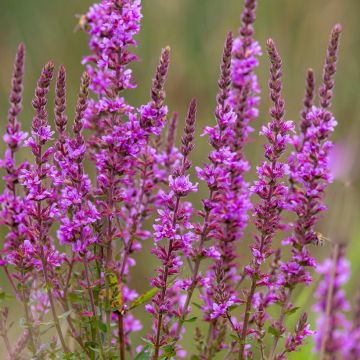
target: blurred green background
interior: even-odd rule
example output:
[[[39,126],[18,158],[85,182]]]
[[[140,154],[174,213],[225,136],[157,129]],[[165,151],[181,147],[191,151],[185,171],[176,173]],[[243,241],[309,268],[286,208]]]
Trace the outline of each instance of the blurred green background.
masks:
[[[322,232],[330,238],[344,238],[350,242],[349,251],[353,274],[348,289],[355,289],[360,268],[357,219],[358,179],[357,144],[359,129],[360,102],[359,97],[360,71],[360,29],[359,24],[360,0],[260,0],[257,13],[256,36],[263,48],[267,38],[272,37],[276,42],[284,62],[284,95],[286,100],[287,118],[297,121],[304,90],[304,75],[308,67],[314,68],[319,83],[329,33],[332,26],[338,22],[342,23],[343,29],[333,111],[339,123],[335,136],[343,151],[338,163],[343,164],[342,176],[331,187],[328,198],[331,208],[322,226]],[[170,44],[172,51],[172,60],[167,86],[167,101],[171,111],[177,110],[183,118],[190,98],[194,96],[199,99],[198,134],[206,124],[213,124],[219,62],[226,33],[231,30],[236,34],[243,0],[143,0],[143,23],[137,53],[142,60],[133,66],[139,88],[127,94],[129,101],[136,105],[147,102],[153,73],[162,47]],[[23,41],[27,47],[24,111],[21,116],[25,129],[29,129],[32,116],[31,101],[36,80],[44,63],[51,58],[57,64],[64,63],[68,73],[68,97],[69,109],[73,109],[81,73],[83,68],[80,63],[83,55],[88,54],[87,37],[82,31],[75,31],[77,22],[76,14],[84,14],[92,0],[0,0],[0,131],[4,132],[6,122],[7,102],[13,58],[19,41]],[[256,130],[253,136],[254,141],[248,146],[248,158],[256,165],[262,158],[262,139],[258,138],[257,131],[268,119],[269,100],[267,86],[268,62],[265,54],[258,72],[263,91],[261,114],[254,126]],[[156,263],[145,254],[134,274],[135,283],[139,291],[145,290],[152,270]],[[196,165],[203,160],[208,149],[206,139],[198,137],[196,150],[193,156]],[[312,287],[299,294],[299,301],[308,305],[311,301]],[[311,359],[310,350],[305,348],[302,353],[294,355],[291,359]],[[329,254],[330,246],[317,250],[320,259]],[[192,336],[189,330],[186,340],[192,342]],[[205,189],[200,191],[197,200],[206,193]],[[353,291],[349,291],[349,297],[353,297]],[[244,247],[245,254],[248,248]]]

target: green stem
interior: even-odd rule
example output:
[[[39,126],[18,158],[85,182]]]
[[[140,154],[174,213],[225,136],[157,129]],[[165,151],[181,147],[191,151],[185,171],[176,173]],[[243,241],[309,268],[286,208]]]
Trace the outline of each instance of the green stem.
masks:
[[[70,350],[68,349],[66,344],[64,338],[60,324],[56,311],[55,303],[51,289],[51,284],[49,280],[46,267],[47,267],[47,265],[42,252],[41,257],[43,272],[46,287],[49,300],[52,314],[54,322],[63,350],[66,354]]]
[[[35,359],[36,357],[36,347],[34,339],[34,335],[33,328],[32,324],[33,324],[29,310],[29,308],[28,303],[29,305],[28,297],[25,290],[25,284],[21,284],[22,290],[22,302],[24,306],[24,310],[26,323],[27,328],[29,332],[29,341],[30,349]]]
[[[93,292],[91,286],[90,278],[89,275],[88,262],[86,257],[85,255],[84,261],[84,265],[85,273],[87,284],[89,295],[91,307],[93,315],[93,320],[97,321],[98,317],[97,316],[96,306],[95,305]],[[93,326],[91,327],[95,327],[95,331],[99,344],[100,355],[101,359],[105,359],[105,357],[100,334],[98,324],[96,323],[91,325]],[[110,330],[109,328],[108,331]]]
[[[242,331],[240,339],[239,360],[243,360],[245,359],[244,354],[247,331],[249,321],[252,302],[256,288],[256,277],[254,274],[252,277],[250,291],[247,298],[245,310],[245,314],[244,318]]]
[[[123,315],[120,311],[118,314],[118,326],[119,344],[119,350],[120,360],[125,360],[125,341],[124,332]]]
[[[290,302],[291,297],[293,290],[294,289],[290,288],[287,293],[286,298],[282,306],[280,315],[278,323],[279,323],[279,328],[281,328],[284,322],[287,309]],[[275,358],[276,354],[275,354],[278,343],[280,339],[281,335],[280,334],[276,336],[275,336],[273,341],[270,358],[272,360],[276,359]]]

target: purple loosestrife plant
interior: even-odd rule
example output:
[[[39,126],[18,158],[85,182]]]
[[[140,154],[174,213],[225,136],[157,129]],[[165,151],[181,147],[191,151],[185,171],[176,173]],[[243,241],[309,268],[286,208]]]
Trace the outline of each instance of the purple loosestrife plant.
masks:
[[[282,93],[282,60],[273,40],[267,40],[267,51],[270,61],[270,120],[259,133],[266,139],[263,162],[257,168],[257,177],[251,187],[248,177],[251,166],[245,155],[255,119],[259,116],[260,91],[256,71],[262,51],[254,36],[257,0],[245,0],[238,36],[227,34],[221,61],[214,123],[202,129],[212,148],[205,160],[193,170],[190,158],[195,145],[196,99],[191,99],[179,147],[175,138],[180,118],[175,111],[170,118],[165,100],[165,84],[170,62],[170,47],[163,48],[151,86],[150,99],[139,107],[128,103],[125,92],[137,86],[130,65],[138,58],[133,52],[142,17],[140,0],[101,0],[81,18],[81,26],[88,34],[91,54],[83,59],[86,69],[81,78],[74,119],[71,123],[67,113],[66,70],[61,64],[57,71],[53,118],[48,110],[48,96],[56,65],[51,60],[45,65],[38,80],[32,105],[35,111],[30,135],[22,131],[19,119],[22,103],[25,48],[20,44],[15,61],[6,129],[4,157],[0,161],[5,189],[1,195],[0,223],[7,231],[0,253],[0,263],[14,296],[0,291],[0,333],[9,359],[129,359],[168,360],[182,357],[205,360],[218,358],[284,360],[313,336],[321,359],[328,355],[354,360],[359,357],[359,310],[356,306],[353,322],[343,314],[351,310],[342,290],[348,272],[343,246],[335,244],[333,258],[317,269],[323,277],[316,294],[319,323],[314,335],[304,308],[291,329],[286,317],[298,311],[293,293],[311,283],[316,263],[312,249],[322,240],[316,225],[325,208],[324,195],[331,178],[329,167],[330,137],[336,125],[330,106],[332,101],[341,26],[337,24],[332,31],[319,92],[319,105],[315,106],[315,73],[308,69],[305,94],[299,124],[285,119],[285,104]],[[144,294],[138,294],[133,270],[137,260],[153,256],[157,266]],[[11,313],[6,303],[10,297],[23,305],[22,331],[15,342],[10,337]],[[192,355],[184,337],[191,333],[194,321],[196,352]],[[194,195],[202,186],[207,192],[199,209],[195,204]],[[250,250],[246,246],[248,224],[256,228]],[[148,327],[135,317],[140,307],[152,324]],[[25,151],[33,153],[33,160],[19,161]],[[141,330],[145,333],[141,342],[132,334]],[[151,251],[141,245],[153,244]]]
[[[172,173],[169,177],[169,192],[161,194],[163,206],[158,212],[159,216],[155,221],[158,223],[154,225],[154,236],[156,243],[154,253],[162,263],[161,267],[157,269],[157,276],[152,281],[153,286],[159,288],[159,292],[154,297],[151,305],[146,306],[147,311],[153,314],[155,318],[154,323],[155,334],[150,339],[154,345],[154,352],[151,358],[156,359],[159,357],[160,349],[168,341],[169,334],[171,339],[171,329],[169,325],[171,316],[178,316],[177,306],[174,300],[180,301],[176,297],[177,289],[178,285],[175,280],[174,284],[170,284],[171,278],[179,274],[182,263],[179,253],[188,251],[187,234],[180,234],[181,229],[186,231],[192,228],[191,222],[189,221],[192,214],[192,206],[189,202],[185,202],[181,199],[187,196],[192,192],[197,191],[197,184],[192,184],[187,173],[191,167],[191,163],[188,158],[194,146],[193,142],[194,137],[196,114],[196,101],[193,99],[190,103],[188,112],[185,124],[184,133],[181,139],[182,145],[180,151],[182,156],[180,164],[173,169]],[[168,240],[164,247],[160,242],[163,240]]]
[[[332,97],[333,79],[336,69],[337,51],[341,27],[337,24],[333,30],[331,36],[323,74],[323,83],[320,89],[319,94],[321,107],[317,108],[313,105],[314,89],[314,75],[311,69],[307,72],[306,90],[303,109],[301,113],[300,134],[294,134],[291,139],[294,149],[289,158],[290,170],[290,186],[287,197],[288,205],[287,210],[294,212],[297,216],[295,223],[290,225],[293,229],[293,234],[282,244],[288,244],[292,246],[291,252],[292,256],[289,262],[281,261],[278,274],[276,300],[281,306],[280,317],[272,322],[272,328],[276,334],[273,343],[271,352],[273,358],[282,358],[283,354],[276,355],[277,343],[286,330],[284,322],[286,315],[294,311],[294,306],[291,302],[292,293],[298,284],[309,284],[312,280],[307,268],[317,265],[308,250],[308,244],[317,244],[319,236],[314,227],[319,218],[319,212],[326,210],[322,200],[324,192],[331,179],[329,168],[329,154],[332,144],[328,138],[333,130],[336,123],[331,113],[325,109],[329,106]]]
[[[249,329],[250,313],[256,291],[259,286],[270,286],[269,278],[269,274],[261,270],[261,266],[272,253],[272,244],[274,237],[276,231],[280,229],[280,212],[284,210],[287,190],[287,186],[283,179],[288,175],[288,165],[280,161],[289,141],[290,133],[295,128],[292,122],[284,120],[284,101],[281,96],[282,82],[282,62],[279,54],[272,39],[269,39],[267,43],[268,52],[271,64],[269,85],[270,91],[270,97],[274,104],[270,111],[270,115],[272,119],[267,126],[263,126],[261,133],[266,137],[269,143],[265,145],[265,155],[266,161],[257,169],[258,177],[251,189],[256,194],[260,197],[260,201],[255,208],[255,225],[259,233],[255,238],[255,242],[251,247],[253,258],[252,263],[245,267],[245,274],[251,278],[251,285],[246,295],[246,300],[244,317],[241,331],[239,357],[241,359],[245,358],[245,347],[246,337],[251,333],[251,329]]]
[[[50,227],[52,223],[59,215],[59,205],[56,201],[57,194],[56,189],[61,183],[59,174],[56,168],[52,163],[51,159],[55,151],[54,147],[50,146],[46,148],[54,133],[51,129],[48,120],[48,116],[46,108],[48,91],[53,76],[54,66],[53,62],[49,61],[44,67],[38,81],[32,105],[35,110],[35,115],[32,122],[32,129],[31,136],[26,141],[32,152],[35,159],[35,164],[31,165],[29,169],[22,170],[20,177],[20,181],[24,188],[26,205],[25,209],[28,223],[27,228],[27,235],[29,238],[24,241],[24,246],[26,243],[26,251],[30,264],[34,269],[43,273],[43,279],[47,292],[56,329],[64,352],[68,351],[60,324],[57,315],[53,293],[50,287],[52,282],[55,287],[61,285],[56,283],[54,269],[61,266],[64,259],[65,254],[61,254],[55,247],[53,243],[53,239],[50,233]]]
[[[15,155],[24,144],[24,141],[29,135],[21,130],[21,125],[18,120],[18,117],[21,112],[22,108],[23,78],[25,55],[25,49],[23,44],[20,44],[16,57],[15,62],[12,81],[12,89],[10,95],[10,108],[8,112],[8,120],[6,132],[3,138],[7,146],[4,157],[1,161],[1,167],[5,169],[6,173],[3,179],[5,183],[5,190],[1,197],[1,223],[7,226],[9,230],[5,239],[3,251],[5,258],[1,260],[8,278],[17,295],[17,290],[13,280],[13,275],[10,275],[7,270],[7,262],[15,266],[21,271],[22,264],[22,260],[16,255],[18,248],[23,242],[22,229],[24,215],[25,213],[23,197],[17,194],[17,190],[20,172],[28,166],[26,162],[16,165],[16,160]]]
[[[193,283],[195,283],[201,259],[207,256],[216,260],[224,261],[225,267],[225,259],[222,259],[221,246],[221,241],[223,237],[223,225],[226,214],[224,210],[225,205],[231,191],[230,169],[236,163],[235,154],[230,150],[229,143],[233,136],[233,125],[235,122],[235,113],[229,103],[229,96],[231,80],[230,75],[230,67],[231,53],[233,42],[231,33],[229,33],[225,44],[221,68],[221,75],[218,83],[219,91],[217,98],[217,105],[215,110],[216,124],[213,128],[207,127],[203,132],[209,136],[209,141],[213,148],[208,157],[211,164],[205,164],[203,168],[197,169],[199,179],[206,181],[209,191],[209,195],[208,199],[203,200],[204,210],[202,214],[204,221],[199,232],[200,240],[197,257],[195,261],[193,279]],[[203,309],[209,319],[214,317],[211,297],[213,282],[215,279],[215,270],[211,268],[202,281],[208,284],[205,290],[206,295],[202,295],[205,304]],[[204,246],[209,239],[214,239],[214,245],[204,249]],[[228,253],[228,257],[233,256]]]

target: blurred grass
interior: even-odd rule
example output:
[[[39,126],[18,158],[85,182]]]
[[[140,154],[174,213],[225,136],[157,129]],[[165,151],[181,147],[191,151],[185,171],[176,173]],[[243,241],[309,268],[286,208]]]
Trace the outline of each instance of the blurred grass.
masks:
[[[194,96],[199,99],[198,134],[203,126],[213,123],[219,62],[227,30],[237,31],[242,4],[241,0],[143,0],[144,18],[137,53],[142,60],[133,66],[139,87],[128,95],[131,102],[138,105],[147,101],[153,73],[162,47],[170,45],[173,52],[167,88],[167,101],[171,110],[177,110],[183,118],[190,98]],[[319,82],[330,28],[339,21],[344,26],[333,108],[340,125],[336,132],[336,139],[352,144],[357,140],[360,105],[358,100],[360,77],[359,59],[360,53],[360,29],[358,23],[360,0],[280,0],[264,1],[260,0],[257,15],[256,36],[263,48],[267,38],[272,37],[276,42],[284,62],[284,91],[288,119],[298,119],[304,88],[304,77],[307,67],[313,67]],[[6,122],[7,102],[13,58],[19,41],[25,42],[27,53],[24,111],[21,117],[25,128],[29,129],[32,116],[31,101],[37,77],[44,63],[50,58],[57,64],[64,63],[68,73],[68,99],[70,114],[74,106],[80,76],[83,69],[80,63],[82,56],[88,53],[87,36],[80,31],[74,32],[77,21],[75,14],[85,13],[92,0],[0,0],[0,117],[0,132],[4,132]],[[341,180],[332,185],[330,199],[335,199],[346,190],[350,194],[346,203],[331,202],[331,213],[326,217],[335,225],[344,223],[344,208],[355,215],[359,185],[355,170],[351,178],[345,179],[353,185],[347,188]],[[146,253],[151,244],[146,244],[143,256],[138,258],[139,265],[133,275],[138,291],[145,291],[156,262],[154,258],[149,259]],[[269,104],[267,87],[268,62],[264,54],[259,74],[263,92],[260,118],[254,125],[257,130],[268,120],[267,111]],[[352,239],[349,250],[354,272],[359,273],[358,253],[360,249],[358,229],[352,230],[350,223],[344,230],[343,237]],[[255,164],[261,160],[262,148],[255,132],[253,141],[248,147],[248,158]],[[193,155],[195,164],[201,163],[208,148],[205,138],[198,137],[196,150]],[[311,347],[307,346],[301,353],[293,355],[291,359],[311,359]],[[307,288],[298,297],[307,305],[313,294],[312,288]],[[350,295],[357,284],[354,275],[349,285]],[[318,251],[321,258],[330,251],[328,246]],[[324,221],[324,232],[328,237],[329,222]],[[192,335],[190,330],[184,340],[192,343]],[[198,193],[197,201],[207,190],[203,190]],[[355,158],[353,168],[360,167]],[[243,247],[242,253],[247,253],[247,247]]]

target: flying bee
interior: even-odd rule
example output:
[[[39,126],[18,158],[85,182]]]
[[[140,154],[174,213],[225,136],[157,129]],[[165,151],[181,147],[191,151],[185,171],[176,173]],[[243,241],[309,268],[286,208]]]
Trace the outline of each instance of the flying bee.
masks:
[[[331,239],[330,239],[326,237],[322,234],[319,232],[315,232],[316,237],[313,242],[315,246],[324,246],[326,242],[330,242],[331,244]]]
[[[79,19],[78,23],[74,29],[75,32],[79,30],[85,30],[88,22],[86,14],[78,14],[75,16]]]

